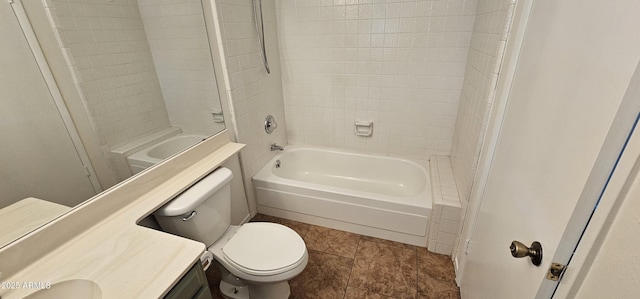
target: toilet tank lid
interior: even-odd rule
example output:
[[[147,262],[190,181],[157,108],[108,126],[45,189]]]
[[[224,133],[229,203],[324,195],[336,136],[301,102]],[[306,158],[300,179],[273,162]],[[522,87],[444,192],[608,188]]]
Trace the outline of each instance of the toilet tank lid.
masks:
[[[178,216],[183,215],[194,210],[206,200],[210,198],[214,194],[224,187],[229,184],[233,176],[232,172],[228,169],[224,167],[220,167],[187,189],[163,206],[158,209],[154,214],[160,216]]]

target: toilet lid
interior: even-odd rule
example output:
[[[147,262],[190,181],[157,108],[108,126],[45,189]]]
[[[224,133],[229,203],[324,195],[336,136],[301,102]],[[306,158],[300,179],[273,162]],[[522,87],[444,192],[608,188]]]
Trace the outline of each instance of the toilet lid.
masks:
[[[224,246],[222,250],[225,258],[238,269],[246,273],[254,275],[272,275],[281,273],[294,268],[301,263],[306,252],[306,247],[304,241],[296,232],[289,228],[280,224],[261,222],[244,224],[228,242]]]

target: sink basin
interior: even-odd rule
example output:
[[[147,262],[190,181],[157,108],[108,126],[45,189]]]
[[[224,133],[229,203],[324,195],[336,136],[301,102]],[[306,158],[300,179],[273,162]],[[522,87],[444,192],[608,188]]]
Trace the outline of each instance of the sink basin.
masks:
[[[62,298],[75,298],[96,299],[100,299],[102,295],[99,285],[92,281],[80,279],[74,279],[52,284],[49,289],[42,289],[23,298],[28,299]]]

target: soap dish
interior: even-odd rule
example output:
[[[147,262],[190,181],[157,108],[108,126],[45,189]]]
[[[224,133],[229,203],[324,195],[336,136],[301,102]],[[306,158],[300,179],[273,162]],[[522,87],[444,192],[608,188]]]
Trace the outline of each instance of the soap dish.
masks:
[[[359,136],[368,137],[372,135],[373,129],[373,122],[369,121],[362,121],[356,120],[355,123],[355,128],[354,130],[356,135]]]

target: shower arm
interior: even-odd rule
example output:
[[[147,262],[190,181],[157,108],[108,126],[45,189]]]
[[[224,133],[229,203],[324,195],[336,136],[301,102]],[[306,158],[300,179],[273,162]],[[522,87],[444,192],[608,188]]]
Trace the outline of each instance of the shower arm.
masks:
[[[253,6],[255,25],[256,30],[258,37],[258,41],[261,49],[260,53],[266,70],[269,75],[270,73],[270,69],[268,61],[266,54],[266,48],[264,38],[264,26],[263,21],[262,4],[262,0],[253,0]]]

